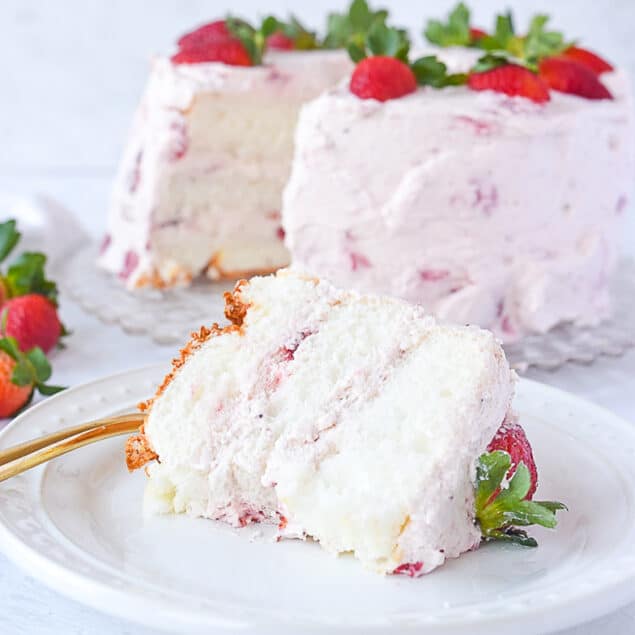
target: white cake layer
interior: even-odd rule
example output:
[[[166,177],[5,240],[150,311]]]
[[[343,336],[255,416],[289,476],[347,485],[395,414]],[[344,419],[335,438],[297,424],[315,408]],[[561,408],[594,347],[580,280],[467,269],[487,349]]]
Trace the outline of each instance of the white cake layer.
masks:
[[[311,536],[333,553],[352,552],[369,568],[389,573],[402,564],[422,562],[423,573],[480,544],[480,531],[474,523],[473,490],[476,462],[509,410],[514,379],[501,349],[491,334],[473,327],[443,327],[418,308],[396,300],[337,291],[328,284],[283,270],[275,277],[255,278],[240,290],[240,299],[251,306],[240,329],[211,338],[188,359],[153,405],[144,431],[161,461],[149,466],[148,509],[163,512],[181,512],[221,519],[239,526],[253,520],[283,521],[283,536]]]
[[[344,51],[276,53],[269,54],[263,67],[234,67],[218,63],[175,65],[165,58],[154,59],[151,76],[136,117],[114,190],[106,243],[99,263],[122,278],[130,286],[183,284],[209,267],[208,275],[234,277],[254,271],[269,271],[288,263],[288,253],[283,245],[280,216],[281,193],[289,175],[294,130],[300,105],[334,84],[351,69]]]
[[[633,178],[633,106],[627,76],[620,71],[601,76],[616,98],[612,101],[593,101],[552,91],[550,102],[544,105],[490,91],[474,92],[465,87],[441,89],[423,88],[408,96],[383,103],[358,99],[344,83],[303,107],[298,125],[292,174],[284,195],[283,223],[294,266],[327,278],[339,286],[395,295],[423,305],[443,319],[488,327],[508,341],[530,332],[544,332],[563,320],[593,325],[609,313],[608,281],[615,263],[619,231],[631,193]],[[453,71],[466,70],[478,53],[457,48],[439,51]]]

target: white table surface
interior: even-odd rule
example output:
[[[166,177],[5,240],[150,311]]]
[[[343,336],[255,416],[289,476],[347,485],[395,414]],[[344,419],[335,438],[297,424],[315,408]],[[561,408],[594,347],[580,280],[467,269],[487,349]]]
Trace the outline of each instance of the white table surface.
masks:
[[[62,3],[44,3],[37,0],[2,0],[0,7],[0,80],[3,86],[3,98],[0,102],[0,190],[29,194],[39,191],[52,196],[76,211],[86,229],[96,238],[102,231],[110,183],[132,111],[146,76],[148,53],[166,49],[176,33],[213,15],[222,15],[230,4],[233,10],[248,16],[264,11],[293,12],[317,26],[328,9],[342,6],[344,0],[316,0],[311,3],[287,0],[188,0],[155,0],[149,13],[146,0],[105,3],[100,0],[66,0]],[[0,554],[0,634],[75,635],[108,633],[149,635],[154,632],[85,608],[32,580]],[[54,382],[71,386],[114,372],[170,359],[175,350],[154,345],[149,339],[127,336],[117,328],[105,326],[62,297],[62,317],[72,331],[67,350],[53,354]],[[568,33],[581,38],[635,73],[635,49],[632,45],[635,5],[634,0],[616,0],[583,4],[578,0],[562,0],[537,7],[534,0],[472,0],[477,23],[490,24],[492,12],[511,5],[523,21],[535,10],[548,7],[558,25],[566,25]],[[556,372],[530,372],[528,376],[583,396],[635,423],[635,350],[619,359],[603,359],[590,366],[571,365]],[[597,621],[566,631],[566,635],[630,635],[635,632],[635,603]],[[387,0],[380,5],[390,5],[397,20],[420,32],[424,10],[410,0]],[[635,215],[631,210],[624,238],[625,250],[635,253]],[[430,0],[426,6],[428,14],[442,14],[453,3],[449,0]],[[0,222],[6,216],[0,208]]]

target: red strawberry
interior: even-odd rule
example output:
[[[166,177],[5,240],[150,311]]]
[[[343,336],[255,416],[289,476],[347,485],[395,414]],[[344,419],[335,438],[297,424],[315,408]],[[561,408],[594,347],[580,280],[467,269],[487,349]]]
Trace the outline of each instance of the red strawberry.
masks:
[[[203,46],[196,48],[190,48],[181,50],[170,58],[174,64],[194,64],[208,62],[221,62],[229,65],[238,66],[252,66],[252,61],[247,51],[244,46],[240,41],[233,39],[227,39],[208,42]]]
[[[35,347],[40,347],[45,353],[51,350],[58,341],[62,333],[63,329],[55,307],[50,301],[40,294],[29,294],[8,300],[3,306],[0,321],[0,328],[3,337],[14,337],[22,351],[27,351]]]
[[[19,410],[28,402],[34,387],[30,384],[23,386],[19,386],[11,382],[12,374],[17,362],[5,352],[0,350],[0,418],[6,418],[11,416]]]
[[[292,50],[295,48],[295,44],[294,40],[286,35],[281,31],[277,31],[267,38],[267,48],[271,49],[280,50]]]
[[[375,99],[381,101],[398,98],[416,91],[417,82],[414,74],[408,65],[394,57],[376,56],[363,59],[356,66],[350,81],[350,91],[362,99]]]
[[[423,562],[419,561],[412,563],[405,563],[400,565],[392,571],[393,575],[406,575],[409,577],[418,577],[421,575],[421,571],[423,567]]]
[[[487,35],[486,31],[483,30],[479,28],[471,27],[470,26],[469,32],[471,41],[476,41],[486,36]]]
[[[506,452],[511,456],[511,467],[507,475],[508,480],[513,475],[519,462],[523,462],[529,470],[531,481],[531,485],[526,497],[526,499],[531,500],[536,490],[538,479],[537,470],[531,446],[522,427],[515,421],[505,420],[490,443],[487,448],[488,452],[499,450]]]
[[[233,39],[233,36],[227,28],[225,20],[219,20],[203,25],[193,31],[187,33],[180,37],[177,43],[180,50],[186,50],[197,49],[206,46],[211,42],[228,39]]]
[[[539,75],[548,86],[554,90],[594,100],[607,99],[613,98],[610,92],[601,82],[594,72],[579,62],[560,56],[543,59],[539,65]]]
[[[596,54],[586,49],[575,46],[571,46],[562,53],[562,57],[575,61],[591,70],[597,75],[614,70],[613,66],[605,60]]]
[[[521,66],[513,64],[507,64],[484,72],[470,73],[468,80],[468,86],[473,90],[492,90],[512,96],[522,96],[539,103],[547,102],[550,98],[547,86],[536,74]]]

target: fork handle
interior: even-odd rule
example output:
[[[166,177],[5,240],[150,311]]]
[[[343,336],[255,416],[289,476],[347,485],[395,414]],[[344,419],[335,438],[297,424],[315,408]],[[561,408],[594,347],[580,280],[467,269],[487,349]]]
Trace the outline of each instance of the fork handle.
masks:
[[[139,414],[130,414],[104,420],[101,424],[97,421],[61,431],[33,441],[21,444],[0,453],[0,482],[17,475],[52,459],[94,442],[112,437],[136,432],[145,419],[145,415]]]

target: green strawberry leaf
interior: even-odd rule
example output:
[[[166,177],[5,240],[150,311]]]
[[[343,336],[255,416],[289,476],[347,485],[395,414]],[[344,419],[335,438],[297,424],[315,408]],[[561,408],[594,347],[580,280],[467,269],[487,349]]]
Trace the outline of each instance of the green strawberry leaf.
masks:
[[[21,234],[16,229],[16,220],[9,220],[0,224],[0,262],[4,261],[15,247],[21,238]]]
[[[515,35],[514,23],[512,14],[509,11],[505,14],[501,14],[496,17],[494,36],[500,44],[501,48],[505,48],[510,41]]]
[[[51,376],[51,366],[45,354],[39,347],[34,347],[25,354],[20,350],[17,341],[12,337],[5,337],[0,340],[0,349],[9,355],[16,363],[12,372],[11,382],[19,386],[34,386],[42,395],[49,396],[66,389],[64,387],[47,385],[45,383]],[[26,405],[31,401],[33,394],[33,390]]]
[[[554,501],[539,501],[538,504],[548,509],[553,512],[560,511],[569,511],[566,505],[560,502]]]
[[[375,23],[370,27],[365,40],[367,48],[373,56],[385,56],[394,57],[403,61],[407,62],[410,44],[406,34],[403,30],[388,27],[382,23]]]
[[[18,257],[10,266],[4,280],[6,286],[11,297],[25,295],[29,293],[37,293],[46,297],[52,302],[57,305],[57,297],[58,293],[57,286],[54,282],[47,279],[45,273],[46,256],[38,252],[25,252]]]
[[[496,53],[489,53],[478,59],[471,71],[475,73],[486,72],[498,67],[509,64],[510,62],[509,58],[503,53],[498,52]]]
[[[22,353],[21,352],[18,344],[15,338],[11,337],[4,337],[0,339],[0,349],[9,355],[14,361],[18,361]]]
[[[365,48],[353,42],[350,42],[347,47],[347,51],[351,60],[356,64],[368,56],[366,54]]]
[[[267,16],[263,21],[259,30],[266,39],[268,37],[280,29],[280,23],[275,17],[271,16]]]
[[[308,30],[295,16],[291,15],[288,22],[279,22],[279,29],[288,37],[294,41],[294,48],[297,50],[313,50],[320,46],[315,32]]]
[[[484,509],[487,504],[498,488],[511,466],[511,458],[509,454],[500,450],[482,454],[477,464],[476,479],[477,486],[476,489],[476,498],[475,503],[477,509]]]
[[[32,366],[25,357],[21,357],[14,367],[11,378],[12,383],[18,386],[32,386],[35,382],[35,374]]]
[[[38,382],[37,388],[40,393],[45,396],[51,396],[66,389],[66,387],[61,386],[49,385],[45,385]]]
[[[470,27],[470,13],[465,4],[459,3],[448,16],[448,21],[444,23],[437,20],[429,20],[424,31],[425,38],[431,43],[441,47],[456,46],[468,46],[471,44]]]
[[[51,366],[44,352],[39,347],[35,347],[27,352],[26,357],[31,364],[34,370],[35,382],[39,384],[45,382],[50,378],[52,371]]]
[[[416,60],[411,64],[411,68],[416,77],[418,85],[428,85],[437,88],[441,88],[453,85],[461,85],[465,83],[467,79],[467,75],[463,74],[448,74],[446,65],[439,60],[436,56],[425,56]]]
[[[262,65],[266,44],[266,39],[275,32],[282,29],[282,24],[273,16],[268,16],[263,19],[259,27],[256,28],[246,21],[242,19],[229,16],[226,19],[226,24],[229,31],[241,41],[252,61],[253,65]]]
[[[533,538],[527,535],[527,533],[523,530],[519,530],[515,528],[509,528],[503,531],[493,531],[485,540],[490,541],[488,540],[507,541],[522,545],[528,547],[537,547],[538,545],[537,541]]]
[[[558,54],[572,44],[566,41],[562,33],[555,31],[548,31],[545,26],[549,20],[548,16],[540,14],[533,17],[526,35],[520,36],[516,34],[511,13],[497,16],[494,34],[482,37],[474,45],[491,53],[497,58],[506,58],[508,63],[513,61],[535,71],[541,59]]]
[[[531,485],[530,471],[524,463],[519,463],[511,479],[506,483],[506,476],[511,466],[511,456],[506,452],[498,450],[482,454],[478,460],[476,474],[475,511],[476,521],[480,527],[484,540],[502,540],[515,542],[527,546],[536,546],[537,542],[518,527],[537,525],[553,529],[557,524],[556,512],[567,508],[563,503],[548,501],[542,502],[525,499]]]
[[[363,45],[367,34],[373,25],[385,23],[389,13],[382,9],[375,11],[371,10],[365,0],[354,0],[345,14],[333,13],[329,14],[327,20],[327,33],[323,43],[323,48],[347,48],[350,43],[355,43],[359,46]]]
[[[572,43],[566,42],[562,33],[555,31],[547,31],[545,27],[549,19],[547,15],[536,15],[532,20],[527,34],[524,40],[523,57],[528,65],[536,68],[541,59],[562,53]]]

